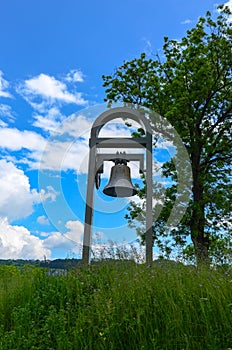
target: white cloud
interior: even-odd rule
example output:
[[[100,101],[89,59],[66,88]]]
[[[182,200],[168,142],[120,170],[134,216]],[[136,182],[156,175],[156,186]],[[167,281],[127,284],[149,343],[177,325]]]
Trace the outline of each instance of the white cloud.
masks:
[[[57,142],[56,141],[47,143],[47,145],[40,162],[38,165],[42,171],[42,169],[57,171],[61,170],[65,171],[70,169],[75,170],[82,173],[87,171],[87,165],[86,160],[88,160],[88,155],[89,149],[87,145],[81,142]],[[85,167],[81,166],[84,161]]]
[[[19,163],[28,165],[31,169],[35,169],[39,167],[41,156],[47,141],[41,135],[37,133],[32,131],[22,130],[22,131],[15,128],[10,128],[5,126],[4,122],[0,123],[1,127],[0,128],[0,149],[2,148],[5,152],[5,159],[11,162],[20,164]],[[23,151],[15,157],[15,156],[11,154],[6,153],[11,151]]]
[[[47,189],[46,192],[43,188],[39,194],[35,189],[31,189],[28,177],[24,173],[23,171],[19,169],[12,163],[2,159],[0,162],[0,194],[1,192],[0,201],[0,217],[7,217],[9,221],[11,221],[20,218],[24,218],[32,214],[34,205],[48,199],[53,200],[56,194],[52,187]]]
[[[67,85],[63,82],[58,80],[54,77],[42,73],[37,76],[27,80],[20,86],[18,90],[32,107],[43,112],[46,111],[47,106],[56,103],[54,102],[73,103],[79,105],[84,105],[87,103],[82,96],[82,93],[78,92],[69,92]]]
[[[65,226],[69,231],[65,234],[65,238],[66,237],[77,244],[82,244],[84,229],[84,224],[77,220],[75,221],[70,221],[72,220],[68,221],[67,222]]]
[[[7,125],[4,121],[0,119],[0,128],[7,127]]]
[[[229,7],[229,8],[232,13],[232,0],[229,0],[229,1],[224,4],[224,5]],[[229,22],[232,22],[232,15],[230,15],[229,20]]]
[[[47,129],[53,130],[51,133],[57,134],[62,137],[52,140],[47,140],[40,135],[38,133],[26,130],[22,131],[15,128],[7,128],[4,121],[0,121],[0,144],[0,148],[10,151],[19,151],[24,149],[30,152],[25,158],[22,153],[19,158],[17,159],[10,155],[5,158],[15,163],[27,164],[32,169],[46,169],[57,170],[78,169],[85,158],[89,151],[88,140],[91,123],[86,119],[81,116],[75,119],[69,118],[67,122],[62,123],[50,120],[50,125],[44,121],[44,128]],[[63,133],[75,137],[66,141],[62,139]],[[87,171],[87,164],[85,167],[85,171]],[[77,138],[81,136],[81,140]],[[43,156],[41,161],[41,155]]]
[[[115,120],[106,124],[101,130],[99,136],[102,137],[130,137],[131,135],[132,129],[125,126],[125,122],[121,119],[115,119]]]
[[[76,220],[77,221],[68,221],[65,226],[69,230],[64,234],[59,233],[61,232],[53,232],[49,233],[48,237],[44,240],[44,246],[49,249],[61,249],[65,252],[70,249],[73,253],[78,254],[80,253],[80,249],[82,245],[83,234],[84,230],[84,226],[80,221]]]
[[[67,75],[65,79],[69,82],[82,82],[84,81],[84,77],[83,73],[79,70],[71,70]]]
[[[47,217],[43,215],[41,216],[39,216],[36,221],[38,221],[36,222],[42,225],[49,225],[49,221]]]
[[[40,193],[38,193],[39,197],[38,203],[39,201],[44,202],[48,200],[51,200],[49,201],[53,202],[55,201],[57,196],[60,193],[58,192],[51,186],[47,186],[46,189],[47,190],[41,189]]]
[[[42,129],[50,133],[51,134],[55,133],[58,128],[59,131],[59,128],[62,122],[65,118],[57,107],[53,107],[49,109],[48,110],[46,115],[35,115],[34,117],[35,121],[33,124],[34,126]]]
[[[0,147],[2,148],[6,148],[13,151],[20,150],[23,148],[30,150],[41,150],[44,148],[45,144],[45,139],[40,135],[39,134],[32,131],[26,131],[28,130],[21,131],[15,128],[1,128],[0,131]]]
[[[223,5],[228,7],[232,13],[232,0],[228,0],[230,1],[225,2]],[[232,22],[232,15],[230,15],[228,19],[229,22]],[[219,4],[215,4],[216,8],[217,8]],[[219,14],[220,12],[222,10],[219,10]],[[218,9],[215,11],[218,12]]]
[[[16,168],[16,167],[13,163],[7,162],[4,160],[0,160],[0,190],[1,194],[0,199],[0,216],[7,217],[11,220],[26,217],[33,212],[33,203],[36,195],[35,190],[31,191],[30,187],[29,180],[22,170]]]
[[[12,97],[10,93],[6,90],[9,88],[9,84],[8,81],[6,81],[3,77],[3,73],[4,72],[0,71],[0,95],[1,97],[10,98]]]
[[[69,250],[69,249],[73,248],[74,244],[69,240],[64,237],[64,235],[59,232],[51,232],[47,235],[49,236],[45,239],[44,240],[44,244],[47,249],[52,249],[50,250],[57,249],[62,249],[65,251]]]
[[[224,5],[224,6],[228,6],[231,11],[232,11],[232,0],[227,1]]]
[[[157,144],[156,145],[157,149],[163,149],[167,150],[171,157],[172,156],[176,153],[176,148],[173,142],[169,140],[158,140]]]
[[[93,121],[88,119],[84,115],[80,114],[78,115],[74,114],[62,122],[54,122],[54,127],[51,138],[47,142],[39,165],[34,163],[35,166],[40,166],[40,169],[61,170],[65,171],[69,169],[75,170],[78,173],[87,173],[88,168],[89,146],[89,141],[90,133]],[[125,122],[120,119],[118,119],[113,122],[107,123],[102,129],[99,136],[102,137],[129,137],[131,134],[131,129],[125,126]],[[137,178],[138,168],[138,162],[134,166],[131,162],[132,170],[132,176],[135,172]],[[113,164],[106,163],[104,176],[109,173],[109,170]],[[116,150],[112,149],[104,149],[104,152],[114,153]],[[133,128],[138,126],[133,123]],[[56,123],[57,129],[55,129],[55,125]],[[116,149],[119,151],[124,151],[119,149]]]
[[[82,139],[84,138],[88,139],[90,136],[90,132],[92,125],[93,121],[88,119],[84,116],[81,114],[73,114],[68,118],[64,120],[62,124],[61,123],[58,129],[57,127],[56,133],[59,134],[67,134],[75,138],[81,137]]]
[[[0,116],[12,122],[15,120],[14,114],[12,110],[11,106],[4,104],[0,104]]]
[[[17,151],[24,150],[30,152],[24,152],[16,157],[11,154],[4,157],[9,161],[19,164],[26,164],[32,169],[44,169],[58,171],[63,170],[65,171],[70,169],[82,174],[87,172],[88,167],[89,145],[89,138],[93,120],[88,118],[82,114],[72,114],[69,118],[65,118],[55,106],[48,111],[47,118],[40,115],[35,117],[34,125],[39,127],[51,134],[50,138],[46,139],[36,132],[25,130],[19,130],[15,128],[4,127],[4,121],[2,124],[3,128],[0,128],[0,147],[6,151]],[[119,119],[105,125],[101,131],[99,136],[106,137],[125,137],[130,135],[132,129],[125,126],[125,122]],[[137,127],[133,124],[132,128]],[[111,149],[110,152],[116,151]],[[137,165],[133,168],[138,168]]]
[[[22,226],[10,225],[6,218],[0,218],[0,255],[2,259],[38,259],[42,260],[45,255],[48,259],[51,255],[51,250],[44,246],[44,241],[39,239],[39,238],[32,235],[30,233],[26,228]]]
[[[82,137],[89,138],[91,126],[92,126],[92,121],[87,118],[81,114],[74,114],[68,117],[63,116],[57,107],[53,107],[47,111],[47,115],[35,115],[34,117],[35,121],[33,125],[42,129],[48,132],[52,135],[58,135],[67,134],[75,138]]]
[[[82,223],[79,221],[78,220],[74,221],[70,220],[69,222],[68,220],[65,226],[70,232],[72,234],[74,233],[76,236],[76,232],[81,233],[79,232],[83,233],[83,227],[84,229],[83,223]],[[75,239],[76,241],[76,238]]]
[[[90,131],[92,123],[82,116],[73,118],[69,118],[57,129],[56,133],[67,134],[73,137],[69,140],[60,141],[59,138],[49,141],[47,143],[42,156],[40,164],[40,169],[63,170],[73,169],[78,173],[87,173],[88,166],[89,148],[88,140],[90,135]],[[129,136],[130,132],[123,125],[119,126],[111,124],[103,129],[100,136],[118,137],[123,136]],[[110,148],[110,152],[114,152],[116,151]],[[137,164],[135,167],[136,171],[138,170]]]
[[[83,116],[81,115],[73,115],[62,122],[53,120],[53,127],[50,129],[52,137],[47,142],[40,160],[39,154],[33,153],[34,157],[38,162],[33,164],[41,169],[59,170],[57,171],[63,170],[65,171],[69,169],[75,170],[82,173],[87,171],[89,147],[88,142],[92,122]],[[49,125],[43,124],[45,128]]]

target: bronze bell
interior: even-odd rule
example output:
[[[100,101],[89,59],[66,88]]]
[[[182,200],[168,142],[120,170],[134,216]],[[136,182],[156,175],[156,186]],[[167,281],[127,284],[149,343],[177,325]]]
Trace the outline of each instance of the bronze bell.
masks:
[[[137,190],[136,189],[131,182],[130,169],[126,164],[126,161],[121,160],[117,161],[116,159],[115,164],[116,165],[112,167],[111,172],[110,179],[108,183],[103,190],[103,193],[109,196],[114,197],[128,197],[133,196],[137,194]]]

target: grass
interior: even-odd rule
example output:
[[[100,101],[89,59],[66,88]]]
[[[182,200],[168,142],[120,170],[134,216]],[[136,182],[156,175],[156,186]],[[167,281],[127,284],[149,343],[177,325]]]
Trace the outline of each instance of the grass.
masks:
[[[232,348],[232,275],[230,270],[218,271],[206,269],[198,271],[193,267],[177,264],[163,263],[157,264],[150,268],[130,262],[119,262],[103,263],[86,269],[80,268],[72,269],[66,275],[56,276],[49,276],[44,269],[26,267],[22,269],[11,266],[0,267],[0,350],[43,350],[63,350],[76,349],[99,350],[104,349],[111,350],[131,350],[136,349],[143,350],[227,350]]]

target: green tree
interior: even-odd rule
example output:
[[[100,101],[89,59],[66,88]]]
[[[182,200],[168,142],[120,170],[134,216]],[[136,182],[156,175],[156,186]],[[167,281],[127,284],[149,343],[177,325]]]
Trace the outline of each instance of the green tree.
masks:
[[[232,130],[232,86],[231,82],[232,70],[232,24],[229,20],[231,13],[228,7],[220,5],[218,9],[218,17],[214,20],[210,12],[199,19],[195,27],[187,31],[186,36],[179,41],[169,39],[165,36],[162,55],[163,59],[158,56],[154,59],[148,58],[143,52],[140,57],[124,63],[117,69],[113,75],[103,76],[103,85],[106,89],[106,100],[110,103],[120,101],[146,107],[165,117],[174,127],[180,136],[188,152],[192,168],[193,183],[190,204],[187,211],[177,229],[172,231],[173,239],[184,244],[184,238],[190,234],[196,259],[198,264],[209,262],[210,254],[220,241],[222,251],[222,241],[219,237],[231,234],[232,190],[231,172],[232,144],[231,134]],[[175,197],[176,189],[176,182],[167,191],[161,215],[154,225],[154,239],[159,241],[159,235],[164,233],[163,228]],[[163,166],[164,174],[176,180],[176,172],[172,161]],[[131,204],[129,219],[142,218],[142,208]],[[231,240],[224,239],[227,245],[231,245]]]

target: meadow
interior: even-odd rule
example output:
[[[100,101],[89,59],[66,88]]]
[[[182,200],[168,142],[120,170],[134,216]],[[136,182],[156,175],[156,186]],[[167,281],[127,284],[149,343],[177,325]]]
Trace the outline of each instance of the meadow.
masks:
[[[70,269],[66,274],[56,276],[49,274],[48,270],[29,266],[21,268],[13,266],[0,266],[0,350],[67,350],[72,349],[101,350],[153,350],[228,350],[232,348],[232,272],[231,268],[217,269],[204,269],[198,270],[193,266],[185,266],[181,264],[161,261],[148,269],[145,265],[126,261],[102,263],[85,268],[78,267]]]

